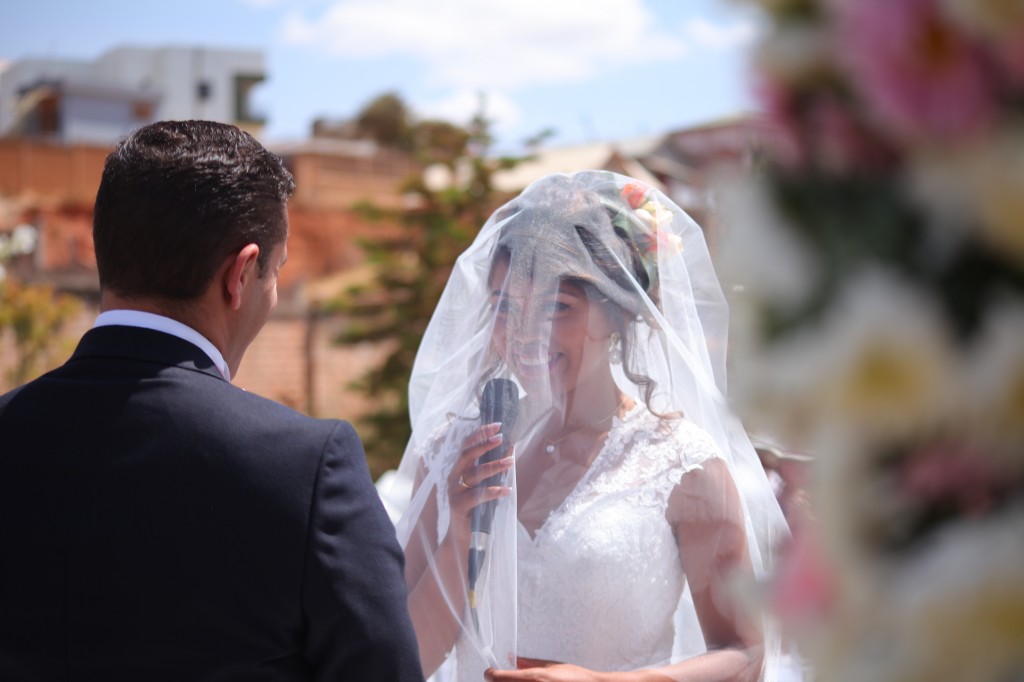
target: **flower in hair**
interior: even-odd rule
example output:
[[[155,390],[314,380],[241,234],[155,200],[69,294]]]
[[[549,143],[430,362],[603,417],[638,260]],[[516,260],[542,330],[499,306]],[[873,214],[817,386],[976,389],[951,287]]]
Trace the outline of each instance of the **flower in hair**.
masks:
[[[671,211],[659,202],[651,188],[639,183],[627,183],[620,192],[621,197],[633,210],[636,216],[647,229],[642,231],[628,225],[629,221],[625,221],[627,229],[642,257],[646,260],[656,261],[658,252],[662,251],[669,255],[677,255],[682,252],[682,240],[669,229],[673,217]]]

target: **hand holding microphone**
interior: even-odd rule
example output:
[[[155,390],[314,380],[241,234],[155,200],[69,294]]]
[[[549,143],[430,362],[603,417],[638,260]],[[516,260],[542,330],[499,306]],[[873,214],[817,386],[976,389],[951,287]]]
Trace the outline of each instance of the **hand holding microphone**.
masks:
[[[519,391],[515,383],[507,379],[496,378],[488,381],[483,390],[480,407],[481,423],[485,425],[500,421],[502,438],[500,444],[480,457],[478,461],[482,464],[502,459],[506,456],[508,449],[508,441],[518,416]],[[475,595],[474,591],[489,544],[490,534],[497,500],[489,500],[474,507],[471,512],[471,538],[468,556],[468,585],[470,596],[470,606],[475,607]],[[478,486],[501,485],[503,474],[499,473],[480,482]]]

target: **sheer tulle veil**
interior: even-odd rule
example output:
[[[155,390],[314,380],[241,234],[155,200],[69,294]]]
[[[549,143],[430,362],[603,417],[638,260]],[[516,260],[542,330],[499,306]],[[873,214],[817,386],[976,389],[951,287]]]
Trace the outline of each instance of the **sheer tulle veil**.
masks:
[[[542,466],[541,459],[521,460],[521,452],[537,450],[542,424],[567,413],[566,390],[546,378],[529,377],[530,366],[555,357],[546,343],[552,318],[551,292],[567,279],[579,284],[593,300],[616,311],[612,373],[619,390],[669,424],[684,417],[711,437],[741,494],[747,542],[756,579],[768,577],[776,546],[788,532],[772,490],[745,431],[729,409],[725,393],[728,310],[701,228],[664,194],[623,175],[602,171],[586,171],[568,175],[556,174],[540,178],[489,218],[470,247],[460,256],[419,347],[409,387],[412,434],[390,495],[400,497],[404,512],[397,525],[398,538],[410,556],[411,585],[428,575],[440,585],[439,619],[456,623],[458,647],[470,647],[492,667],[513,667],[517,648],[517,481],[530,472],[523,467]],[[496,503],[486,556],[472,609],[468,605],[466,575],[433,556],[452,526],[450,494],[452,466],[467,437],[480,427],[480,399],[486,382],[497,377],[515,382],[520,398],[519,415],[508,436],[517,460],[504,478],[512,493]],[[765,618],[767,663],[778,653],[778,639]],[[680,632],[675,657],[687,656],[684,633]],[[496,263],[503,263],[501,281],[496,281]],[[528,326],[531,332],[498,332]]]

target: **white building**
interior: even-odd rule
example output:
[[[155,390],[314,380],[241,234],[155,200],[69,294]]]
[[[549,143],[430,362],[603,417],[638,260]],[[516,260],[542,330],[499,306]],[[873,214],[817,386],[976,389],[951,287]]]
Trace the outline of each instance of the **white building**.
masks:
[[[26,59],[9,63],[0,74],[0,136],[29,136],[63,142],[109,144],[138,126],[163,119],[206,119],[235,124],[257,135],[265,121],[252,107],[251,97],[253,88],[264,80],[264,55],[258,50],[235,50],[198,47],[164,47],[158,48],[122,47],[106,52],[94,61]]]

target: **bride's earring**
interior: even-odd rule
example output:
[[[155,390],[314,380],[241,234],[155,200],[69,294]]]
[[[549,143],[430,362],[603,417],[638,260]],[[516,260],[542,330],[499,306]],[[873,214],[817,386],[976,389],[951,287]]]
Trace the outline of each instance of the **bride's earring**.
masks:
[[[619,334],[617,332],[613,332],[609,338],[609,359],[611,363],[616,365],[621,363],[622,359],[621,339]]]

